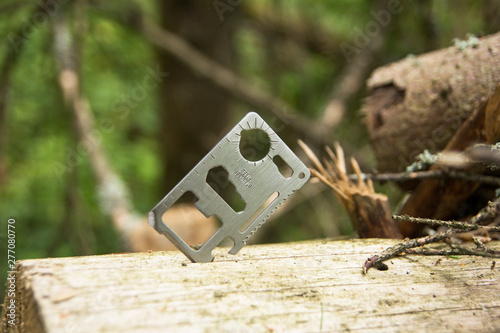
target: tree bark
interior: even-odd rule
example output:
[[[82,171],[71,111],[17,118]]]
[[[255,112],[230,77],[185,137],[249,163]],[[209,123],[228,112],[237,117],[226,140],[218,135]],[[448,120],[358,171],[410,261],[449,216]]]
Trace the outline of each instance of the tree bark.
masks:
[[[410,57],[390,65],[377,69],[368,81],[369,96],[364,106],[368,128],[379,171],[384,172],[404,171],[406,167],[413,162],[416,156],[426,149],[433,153],[442,150],[457,130],[476,108],[481,105],[500,80],[500,32],[480,39],[476,46],[471,39],[465,48],[456,46],[414,57]]]
[[[162,70],[170,73],[169,77],[161,83],[161,128],[159,134],[160,141],[162,146],[164,167],[161,192],[164,193],[176,185],[217,142],[227,125],[228,111],[231,104],[231,100],[226,93],[194,73],[173,55],[160,52],[160,62]],[[177,34],[211,59],[227,68],[231,68],[234,62],[234,54],[231,44],[235,29],[234,20],[230,19],[228,15],[238,15],[237,7],[231,14],[226,13],[227,20],[221,21],[211,2],[188,0],[160,1],[163,25],[165,29]]]
[[[467,215],[468,205],[463,204],[469,202],[475,207],[474,201],[469,199],[482,183],[457,179],[429,179],[420,182],[402,208],[401,214],[418,217],[426,217],[438,219],[458,219],[462,217],[456,213],[461,206],[462,215]],[[484,142],[490,144],[496,143],[500,138],[499,122],[500,108],[500,84],[490,95],[485,102],[465,121],[445,147],[444,152],[461,151],[478,142]],[[403,235],[410,237],[416,237],[423,226],[405,222],[398,224]],[[488,171],[486,166],[481,164],[462,166],[463,170],[478,174]],[[430,170],[438,170],[440,165],[433,165]],[[493,195],[486,200],[493,200]],[[483,201],[482,205],[487,204]]]

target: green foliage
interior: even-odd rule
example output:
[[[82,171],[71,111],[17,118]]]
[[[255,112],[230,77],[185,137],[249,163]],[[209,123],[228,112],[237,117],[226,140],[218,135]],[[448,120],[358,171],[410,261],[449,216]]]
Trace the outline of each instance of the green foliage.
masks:
[[[93,173],[88,163],[85,151],[79,149],[71,114],[64,107],[57,83],[56,68],[52,52],[50,29],[48,23],[34,27],[32,36],[26,40],[11,76],[10,96],[7,112],[7,161],[8,177],[0,192],[0,211],[2,218],[15,217],[17,221],[17,258],[35,258],[50,255],[65,256],[82,254],[82,247],[75,245],[80,236],[88,238],[89,253],[104,253],[121,251],[122,247],[109,220],[101,211]],[[97,121],[108,119],[113,125],[113,131],[101,132],[104,145],[114,166],[130,187],[137,208],[142,214],[146,214],[157,197],[153,189],[159,173],[158,148],[155,139],[158,129],[156,90],[150,91],[145,98],[135,102],[126,116],[113,110],[113,103],[143,81],[147,66],[155,67],[155,54],[150,45],[135,33],[90,11],[82,61],[84,89],[87,94]],[[31,8],[16,11],[15,19],[2,21],[0,33],[3,37],[14,33],[23,22],[30,22]],[[78,157],[75,166],[71,166],[62,174],[58,174],[58,167],[68,167],[68,158],[72,159],[75,153]],[[68,207],[68,196],[71,191],[76,196],[77,206]],[[10,46],[8,42],[1,45],[3,52]],[[77,235],[85,229],[86,235]],[[2,227],[1,236],[6,231]],[[53,244],[54,239],[60,243]],[[86,229],[81,226],[87,224]]]

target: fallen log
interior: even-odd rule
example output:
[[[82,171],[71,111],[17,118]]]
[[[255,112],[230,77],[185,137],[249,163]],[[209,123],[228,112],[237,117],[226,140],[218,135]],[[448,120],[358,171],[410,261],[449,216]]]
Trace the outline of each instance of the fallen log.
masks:
[[[491,99],[496,100],[494,92],[500,82],[500,32],[489,36],[478,38],[470,35],[466,41],[455,41],[455,46],[422,55],[417,57],[413,56],[375,70],[368,81],[369,96],[364,106],[368,128],[377,162],[377,168],[379,172],[405,171],[406,167],[415,162],[415,157],[426,150],[432,153],[461,151],[476,143],[496,143],[500,136],[497,106],[490,105]],[[476,209],[494,198],[494,190],[471,181],[434,179],[417,182],[409,181],[399,184],[406,190],[415,189],[399,213],[417,217],[424,217],[438,219],[462,219],[474,214]],[[399,223],[399,230],[404,237],[417,237],[421,232],[421,226],[411,223]],[[479,168],[475,166],[466,170],[478,175],[486,171],[486,167]],[[438,170],[434,165],[430,170]]]
[[[468,117],[484,102],[500,81],[500,32],[492,35],[480,38],[471,37],[466,41],[457,42],[455,46],[425,54],[417,57],[413,56],[375,70],[368,81],[369,96],[364,106],[368,128],[379,171],[384,172],[404,171],[407,166],[414,162],[416,156],[426,149],[433,153],[441,151]]]
[[[441,179],[421,180],[401,209],[400,213],[418,217],[426,217],[438,219],[447,219],[462,218],[456,213],[461,207],[462,214],[467,215],[471,213],[465,213],[469,209],[465,209],[468,200],[480,187],[481,183],[455,179],[445,180]],[[500,86],[499,84],[484,104],[475,110],[456,132],[444,149],[444,153],[463,150],[478,142],[493,144],[500,140],[500,131],[498,130],[500,109]],[[400,223],[399,227],[403,235],[410,237],[416,237],[419,233],[421,226],[411,223]],[[474,174],[481,174],[488,171],[487,166],[480,164],[468,166],[461,166],[462,171],[470,171]],[[486,198],[491,201],[496,197],[490,187],[490,196]],[[473,196],[468,205],[472,206],[477,205],[476,200]],[[432,165],[430,170],[439,170],[440,165]],[[487,149],[490,153],[492,149]]]
[[[494,265],[491,258],[470,256],[451,257],[406,255],[387,261],[389,271],[370,270],[368,275],[362,274],[362,265],[366,258],[398,242],[394,240],[365,239],[338,241],[323,240],[284,244],[246,246],[237,256],[227,255],[227,249],[216,249],[214,263],[192,263],[179,252],[152,252],[82,257],[24,260],[16,262],[14,278],[15,294],[14,325],[7,323],[11,299],[5,298],[2,317],[2,331],[17,332],[245,332],[363,331],[378,332],[413,331],[468,332],[498,332],[500,325],[500,265]],[[489,247],[499,249],[500,242],[491,242]]]

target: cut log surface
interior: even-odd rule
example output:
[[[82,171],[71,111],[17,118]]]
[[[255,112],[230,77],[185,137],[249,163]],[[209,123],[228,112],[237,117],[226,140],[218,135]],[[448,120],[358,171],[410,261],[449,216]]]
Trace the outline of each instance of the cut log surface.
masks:
[[[283,244],[247,246],[236,256],[227,255],[227,249],[215,249],[215,262],[202,264],[189,262],[180,252],[154,252],[83,257],[22,260],[17,263],[16,283],[17,325],[7,327],[8,332],[279,332],[316,332],[339,331],[392,332],[500,332],[500,263],[492,268],[493,258],[469,256],[445,257],[408,255],[388,261],[389,271],[370,270],[366,276],[362,274],[362,265],[367,258],[397,243],[393,240],[365,239],[338,241],[313,241]],[[6,313],[2,317],[2,332],[6,327]],[[500,248],[500,242],[489,244],[491,248]]]

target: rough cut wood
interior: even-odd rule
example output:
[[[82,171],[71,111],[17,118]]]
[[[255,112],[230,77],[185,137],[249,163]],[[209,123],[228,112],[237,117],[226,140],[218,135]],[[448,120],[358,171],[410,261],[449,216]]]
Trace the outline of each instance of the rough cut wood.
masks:
[[[388,271],[371,270],[363,276],[361,267],[366,258],[396,243],[391,240],[365,239],[340,241],[314,241],[298,243],[251,246],[246,247],[236,256],[226,255],[227,249],[216,249],[216,262],[200,264],[190,263],[180,252],[160,252],[49,259],[24,260],[17,263],[18,313],[20,320],[15,327],[8,327],[8,332],[304,332],[348,331],[381,332],[431,331],[448,332],[498,332],[500,328],[500,264],[492,269],[492,258],[462,256],[458,258],[444,258],[435,266],[438,257],[410,256],[392,259]],[[500,248],[500,242],[489,246]],[[2,315],[3,326],[6,315]]]
[[[351,164],[357,176],[357,182],[350,180],[346,172],[347,168],[346,165],[344,152],[340,144],[335,143],[335,153],[327,146],[326,151],[330,159],[324,158],[322,163],[314,153],[303,141],[299,140],[299,144],[317,169],[310,168],[311,174],[317,178],[331,189],[339,201],[348,213],[355,231],[360,238],[381,238],[400,239],[402,237],[395,222],[392,217],[392,213],[387,196],[382,194],[376,193],[371,179],[363,180],[361,170],[357,161],[351,157]]]

